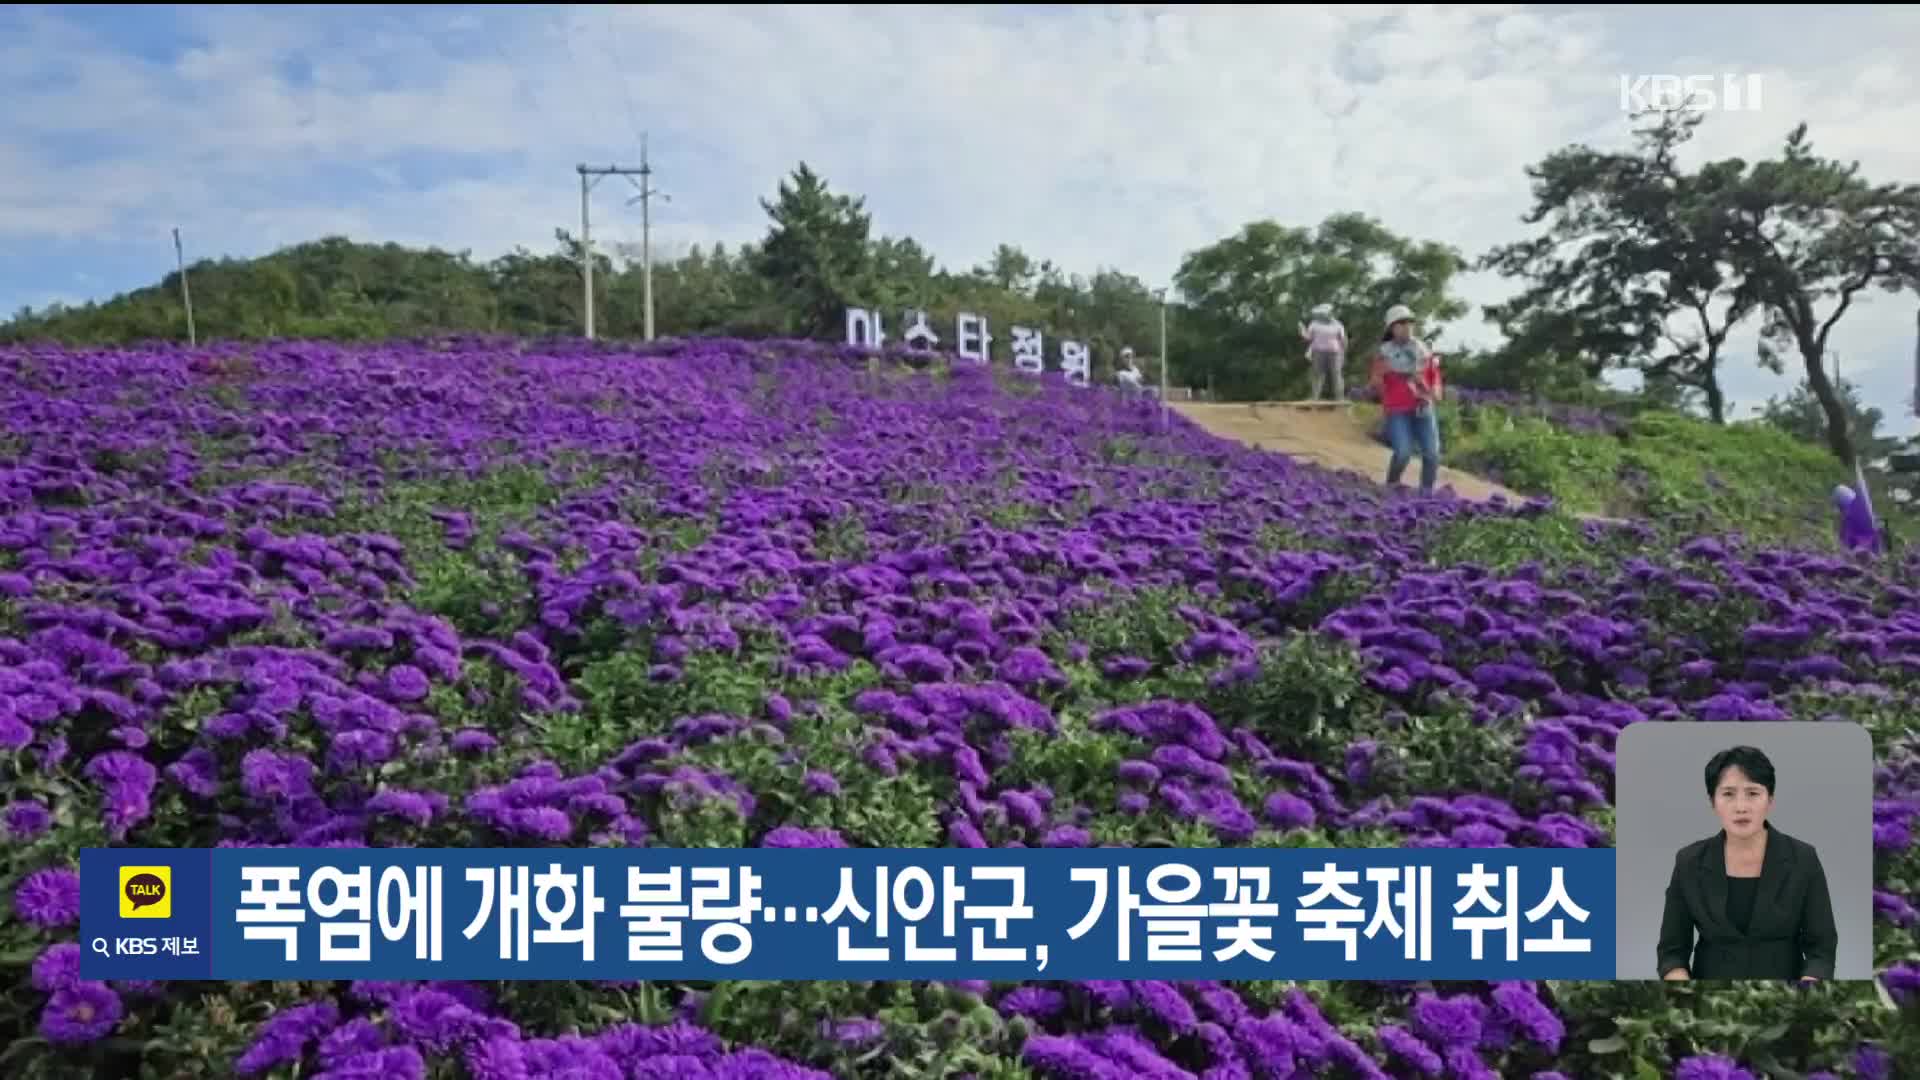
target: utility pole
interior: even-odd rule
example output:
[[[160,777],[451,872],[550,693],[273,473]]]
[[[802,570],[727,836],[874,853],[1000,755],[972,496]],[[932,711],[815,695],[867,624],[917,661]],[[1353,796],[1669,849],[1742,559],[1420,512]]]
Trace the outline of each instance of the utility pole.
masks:
[[[628,204],[639,202],[642,208],[642,227],[643,338],[650,343],[654,338],[654,310],[651,279],[650,224],[650,202],[654,195],[671,202],[669,197],[651,185],[651,170],[647,150],[647,136],[643,132],[641,163],[638,173],[640,180],[636,182],[629,175],[629,182],[634,184],[639,194],[628,199]]]
[[[584,334],[590,341],[594,336],[592,277],[592,255],[589,214],[589,192],[604,176],[615,175],[625,176],[641,193],[628,202],[639,201],[643,207],[643,272],[644,336],[648,341],[653,339],[653,310],[651,292],[650,226],[647,204],[651,197],[661,193],[651,188],[650,180],[634,181],[634,177],[650,178],[651,170],[647,163],[643,136],[642,164],[638,168],[616,165],[600,166],[576,165],[581,181],[581,240],[584,298]]]
[[[589,193],[591,185],[588,179],[589,167],[580,163],[577,167],[581,181],[581,254],[583,277],[583,332],[587,340],[593,340],[595,328],[593,306],[592,271],[592,256],[589,219]]]
[[[1160,298],[1159,339],[1159,350],[1160,356],[1162,401],[1165,402],[1168,385],[1167,354],[1167,302],[1166,293],[1162,289]]]
[[[197,337],[187,276],[185,268],[182,244],[178,227],[174,227],[172,233],[176,251],[177,264],[181,279],[181,285],[191,347],[197,347]]]

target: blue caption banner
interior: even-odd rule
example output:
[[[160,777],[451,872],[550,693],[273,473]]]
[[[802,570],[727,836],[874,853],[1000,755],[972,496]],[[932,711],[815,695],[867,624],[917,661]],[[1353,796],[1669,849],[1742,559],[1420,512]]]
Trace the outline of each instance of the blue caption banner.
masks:
[[[1614,976],[1614,852],[1609,849],[506,849],[113,849],[82,851],[81,976],[87,979],[212,980],[866,980],[989,979],[1611,980]]]

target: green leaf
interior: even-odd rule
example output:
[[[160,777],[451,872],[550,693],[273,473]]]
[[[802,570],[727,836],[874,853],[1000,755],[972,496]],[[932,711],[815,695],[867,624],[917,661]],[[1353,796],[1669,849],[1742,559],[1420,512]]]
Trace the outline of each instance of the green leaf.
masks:
[[[1790,1029],[1790,1025],[1786,1023],[1779,1023],[1755,1032],[1750,1036],[1751,1041],[1758,1044],[1772,1043],[1786,1035]]]
[[[1604,1055],[1622,1052],[1628,1048],[1628,1042],[1623,1037],[1617,1035],[1604,1038],[1590,1040],[1588,1044],[1588,1051],[1597,1055]]]

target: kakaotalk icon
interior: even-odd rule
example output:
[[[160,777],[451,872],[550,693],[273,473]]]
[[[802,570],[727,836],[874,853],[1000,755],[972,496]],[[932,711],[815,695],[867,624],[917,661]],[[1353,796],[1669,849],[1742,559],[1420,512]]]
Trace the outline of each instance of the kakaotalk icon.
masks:
[[[171,914],[171,868],[162,866],[125,866],[120,868],[120,897],[119,914],[121,918],[168,918]]]

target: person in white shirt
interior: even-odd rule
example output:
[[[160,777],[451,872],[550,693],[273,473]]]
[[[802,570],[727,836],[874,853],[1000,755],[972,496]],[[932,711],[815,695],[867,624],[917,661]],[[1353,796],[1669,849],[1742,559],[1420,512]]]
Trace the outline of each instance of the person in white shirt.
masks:
[[[1120,365],[1116,371],[1116,379],[1130,396],[1139,393],[1142,387],[1143,375],[1138,367],[1131,347],[1124,347],[1120,353]]]
[[[1314,308],[1312,322],[1299,327],[1302,338],[1308,344],[1307,357],[1310,361],[1312,389],[1310,400],[1320,401],[1323,385],[1330,386],[1333,400],[1344,399],[1344,362],[1349,343],[1343,324],[1333,316],[1331,304],[1321,303]]]

